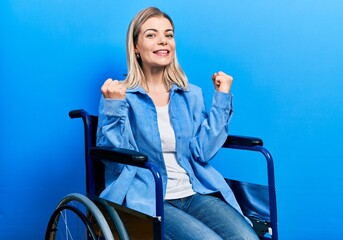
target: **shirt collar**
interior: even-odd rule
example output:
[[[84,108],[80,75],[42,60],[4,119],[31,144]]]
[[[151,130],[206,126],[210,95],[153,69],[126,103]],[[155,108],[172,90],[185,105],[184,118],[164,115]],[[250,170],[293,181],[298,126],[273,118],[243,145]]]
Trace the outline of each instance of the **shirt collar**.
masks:
[[[189,91],[187,90],[182,89],[179,85],[173,84],[171,90],[171,91],[175,91],[173,92],[178,91]]]
[[[145,90],[140,86],[137,87],[128,89],[127,88],[127,92],[134,93],[138,92],[143,94],[147,94]],[[171,91],[173,92],[180,91],[178,90],[183,91],[183,89],[179,86],[175,84],[173,84],[171,88]],[[189,90],[184,90],[187,91]]]

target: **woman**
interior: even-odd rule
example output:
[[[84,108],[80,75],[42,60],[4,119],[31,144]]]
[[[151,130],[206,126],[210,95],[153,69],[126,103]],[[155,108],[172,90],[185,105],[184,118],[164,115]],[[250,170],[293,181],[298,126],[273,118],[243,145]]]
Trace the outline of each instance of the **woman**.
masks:
[[[258,239],[248,222],[244,217],[232,192],[221,175],[213,168],[208,163],[222,146],[228,134],[228,124],[232,114],[232,96],[230,92],[232,77],[222,72],[215,73],[212,78],[215,89],[211,108],[208,114],[205,109],[201,89],[189,83],[176,58],[173,22],[169,16],[156,8],[147,8],[138,13],[131,22],[127,35],[127,53],[128,75],[124,81],[107,79],[101,88],[102,94],[99,109],[99,120],[97,142],[98,146],[111,146],[136,150],[148,156],[149,160],[158,166],[161,173],[164,187],[165,239]],[[154,182],[152,176],[148,170],[120,164],[107,164],[106,169],[106,188],[101,195],[104,198],[151,215],[155,214]]]

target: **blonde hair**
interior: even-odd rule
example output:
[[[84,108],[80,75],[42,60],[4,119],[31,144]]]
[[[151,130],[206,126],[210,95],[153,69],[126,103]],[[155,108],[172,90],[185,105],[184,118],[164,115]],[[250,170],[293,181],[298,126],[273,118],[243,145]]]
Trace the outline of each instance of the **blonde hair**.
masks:
[[[154,7],[150,7],[145,9],[141,11],[134,17],[129,26],[127,33],[126,45],[128,74],[125,80],[126,87],[131,88],[135,88],[145,82],[145,77],[141,65],[142,64],[141,59],[136,57],[135,51],[135,47],[137,43],[138,36],[141,30],[141,26],[149,19],[153,17],[163,17],[169,20],[174,29],[174,24],[171,18],[167,14],[163,12],[159,9]],[[176,51],[174,57],[169,65],[165,67],[163,75],[163,79],[167,89],[170,89],[173,84],[175,84],[179,86],[185,90],[188,88],[188,80],[180,65],[177,60]]]

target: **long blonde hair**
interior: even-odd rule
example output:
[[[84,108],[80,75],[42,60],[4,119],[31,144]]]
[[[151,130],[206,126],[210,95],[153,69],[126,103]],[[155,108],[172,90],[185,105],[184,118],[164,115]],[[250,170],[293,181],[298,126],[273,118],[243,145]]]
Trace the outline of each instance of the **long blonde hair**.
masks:
[[[159,9],[154,7],[150,7],[141,11],[134,17],[129,26],[127,33],[126,45],[128,74],[125,80],[125,84],[127,88],[133,88],[137,87],[143,83],[145,83],[145,77],[141,65],[141,59],[136,57],[135,51],[135,47],[137,43],[138,36],[141,30],[141,26],[149,19],[152,17],[163,17],[169,20],[174,29],[174,24],[171,18],[167,14],[163,12]],[[169,65],[165,67],[163,75],[163,79],[167,89],[170,89],[173,84],[175,84],[179,86],[185,90],[188,88],[188,80],[185,74],[177,60],[176,51],[174,57],[172,61]]]

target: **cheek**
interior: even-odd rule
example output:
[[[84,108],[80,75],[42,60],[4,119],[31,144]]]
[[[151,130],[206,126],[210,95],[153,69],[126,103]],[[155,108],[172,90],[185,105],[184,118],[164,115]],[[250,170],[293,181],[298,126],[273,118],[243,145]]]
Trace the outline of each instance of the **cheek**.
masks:
[[[150,42],[145,41],[141,39],[138,42],[138,44],[136,44],[136,49],[141,53],[148,51],[151,47],[149,43]]]
[[[171,49],[174,53],[176,49],[176,45],[175,42],[170,44],[171,48]]]

